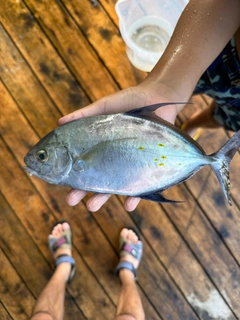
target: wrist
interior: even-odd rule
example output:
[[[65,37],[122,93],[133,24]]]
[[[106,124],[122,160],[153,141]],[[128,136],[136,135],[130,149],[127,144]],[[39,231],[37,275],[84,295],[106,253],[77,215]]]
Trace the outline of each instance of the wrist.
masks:
[[[155,91],[164,96],[170,101],[175,102],[184,102],[189,100],[192,94],[201,75],[202,74],[198,75],[197,72],[194,73],[189,70],[189,66],[185,66],[179,62],[173,62],[169,63],[163,60],[164,61],[160,61],[144,81],[146,86],[154,88]],[[181,65],[181,68],[178,66]]]
[[[153,81],[144,81],[136,87],[139,93],[139,97],[145,106],[160,103],[168,103],[168,105],[162,107],[155,111],[158,116],[174,124],[177,114],[184,108],[185,104],[184,103],[189,101],[189,97],[184,98],[175,90],[170,86],[168,86],[164,83]],[[174,104],[179,101],[182,104]]]

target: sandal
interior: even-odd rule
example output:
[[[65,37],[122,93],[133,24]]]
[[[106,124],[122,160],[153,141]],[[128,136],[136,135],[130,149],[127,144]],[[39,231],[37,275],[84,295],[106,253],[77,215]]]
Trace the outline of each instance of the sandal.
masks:
[[[54,255],[58,248],[64,248],[71,249],[72,245],[72,237],[71,226],[69,229],[65,230],[60,238],[48,237],[48,242],[49,248],[52,254]],[[66,254],[62,254],[57,257],[55,261],[55,267],[64,262],[67,262],[71,264],[71,270],[67,283],[70,283],[73,278],[74,277],[76,272],[75,259],[71,256]],[[62,220],[57,222],[56,222],[53,226],[51,230],[51,234],[54,227],[59,224],[63,224],[65,222],[69,224],[67,220]]]
[[[119,238],[120,244],[120,257],[122,257],[129,254],[136,258],[139,262],[140,263],[142,256],[143,247],[143,243],[142,242],[133,244],[128,241],[120,234],[120,240]],[[118,276],[120,270],[123,269],[127,269],[131,271],[134,275],[134,279],[136,282],[137,278],[137,274],[138,266],[136,269],[131,262],[125,261],[120,261],[117,266],[115,270],[115,272]],[[131,230],[137,235],[139,241],[140,240],[141,240],[140,234],[139,234],[138,230],[133,227],[125,227],[126,229]]]

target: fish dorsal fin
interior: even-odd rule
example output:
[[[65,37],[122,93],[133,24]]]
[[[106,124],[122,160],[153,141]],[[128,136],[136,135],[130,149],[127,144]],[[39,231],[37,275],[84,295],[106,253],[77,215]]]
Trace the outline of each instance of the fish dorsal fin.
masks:
[[[189,104],[190,102],[168,102],[164,103],[159,103],[138,108],[125,112],[125,114],[133,116],[140,117],[144,115],[148,115],[152,113],[157,110],[157,109],[168,105],[179,104]]]
[[[155,122],[157,123],[164,124],[172,128],[173,129],[176,127],[167,121],[159,117],[154,113],[158,108],[172,104],[188,104],[188,102],[174,102],[172,103],[160,103],[142,107],[141,108],[137,108],[124,113],[126,115],[130,116],[137,117]]]
[[[142,107],[131,110],[123,114],[130,116],[137,117],[155,122],[165,126],[171,129],[181,135],[187,140],[193,144],[198,149],[200,149],[205,155],[205,153],[201,146],[186,133],[182,130],[171,123],[157,116],[154,111],[161,107],[166,106],[172,104],[191,104],[191,102],[174,102],[170,103],[160,103]]]

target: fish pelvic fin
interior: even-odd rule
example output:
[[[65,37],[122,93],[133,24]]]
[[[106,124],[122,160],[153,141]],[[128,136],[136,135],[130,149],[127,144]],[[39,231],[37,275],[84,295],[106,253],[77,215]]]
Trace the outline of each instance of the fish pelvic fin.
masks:
[[[219,161],[211,164],[210,165],[214,171],[220,183],[222,189],[225,196],[228,201],[229,205],[233,205],[232,204],[230,196],[230,188],[229,167],[230,163],[235,154],[240,147],[240,130],[231,138],[215,153],[210,156],[212,156],[217,158],[221,160],[219,163]]]
[[[184,202],[182,201],[178,201],[167,199],[160,193],[159,192],[155,192],[155,193],[144,194],[137,196],[141,198],[141,199],[153,201],[155,202],[170,203],[175,203]]]

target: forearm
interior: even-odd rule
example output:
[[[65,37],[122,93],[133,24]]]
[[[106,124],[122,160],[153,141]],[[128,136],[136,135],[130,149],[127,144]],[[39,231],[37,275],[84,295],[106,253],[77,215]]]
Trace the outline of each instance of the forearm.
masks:
[[[240,0],[190,0],[190,1],[180,18],[170,42],[163,55],[155,67],[146,79],[144,85],[155,83],[156,88],[165,87],[166,91],[170,91],[169,96],[173,90],[177,99],[177,95],[185,102],[191,95],[201,75],[218,55],[240,26]]]
[[[178,113],[184,106],[184,104],[175,105],[171,105],[171,102],[187,102],[191,96],[194,89],[198,81],[202,74],[214,60],[234,34],[239,27],[240,21],[240,0],[190,0],[179,20],[169,44],[164,53],[155,67],[149,74],[144,81],[137,86],[123,90],[111,96],[105,97],[83,109],[77,111],[63,118],[58,122],[61,124],[83,117],[121,112],[151,104],[158,103],[169,102],[169,106],[161,108],[156,112],[159,116],[173,123]]]

